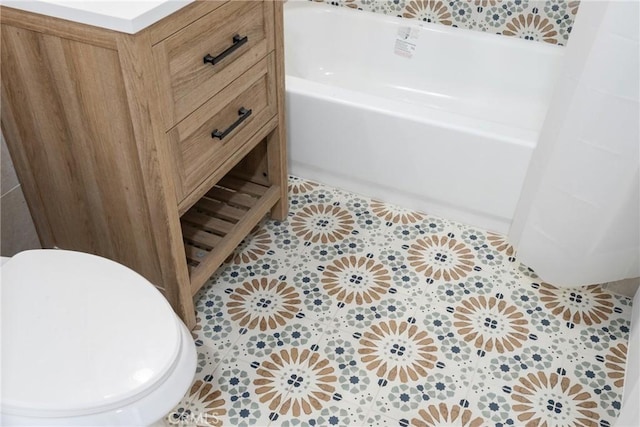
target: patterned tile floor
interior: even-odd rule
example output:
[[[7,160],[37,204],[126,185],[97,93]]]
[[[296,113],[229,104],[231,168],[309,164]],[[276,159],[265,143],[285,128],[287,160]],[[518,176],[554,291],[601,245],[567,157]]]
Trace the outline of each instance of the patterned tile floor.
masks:
[[[198,350],[198,371],[192,388],[165,421],[168,425],[293,426],[403,426],[448,425],[463,426],[576,425],[613,426],[619,413],[632,301],[594,286],[565,290],[541,282],[532,270],[518,262],[513,249],[501,236],[293,177],[290,181],[290,215],[285,222],[267,221],[241,244],[233,257],[210,279],[197,298],[198,324],[194,333]]]

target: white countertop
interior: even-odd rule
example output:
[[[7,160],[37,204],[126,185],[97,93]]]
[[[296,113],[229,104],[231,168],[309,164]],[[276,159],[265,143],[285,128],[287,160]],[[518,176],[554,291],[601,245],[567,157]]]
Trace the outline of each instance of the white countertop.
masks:
[[[132,1],[126,0],[0,0],[0,4],[4,6],[94,26],[131,34],[135,33],[149,26],[196,0],[136,0]]]

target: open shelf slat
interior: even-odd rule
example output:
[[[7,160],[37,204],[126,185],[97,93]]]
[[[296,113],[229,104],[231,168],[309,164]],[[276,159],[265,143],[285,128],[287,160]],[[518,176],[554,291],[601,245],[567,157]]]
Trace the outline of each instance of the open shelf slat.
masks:
[[[266,191],[268,187],[258,184],[247,181],[231,176],[226,176],[220,181],[220,185],[231,189],[236,191],[258,197],[263,196]]]
[[[198,212],[228,220],[235,222],[239,220],[243,217],[245,210],[230,206],[223,202],[206,197],[204,197],[194,204]]]
[[[193,263],[200,263],[206,255],[208,251],[205,250],[192,245],[193,244],[185,243],[185,251],[187,259]]]
[[[189,225],[183,224],[182,228],[183,232],[183,238],[188,241],[198,244],[202,246],[206,246],[212,248],[218,245],[222,238],[222,237],[200,229],[195,228]]]
[[[232,230],[235,224],[231,222],[221,219],[202,214],[193,210],[187,212],[182,218],[183,224],[188,223],[192,224],[196,227],[221,235],[225,235]]]
[[[194,295],[242,240],[272,208],[280,197],[280,187],[261,185],[226,176],[188,211],[181,218],[185,249],[191,282],[191,290]]]
[[[207,197],[211,198],[228,203],[229,205],[236,206],[243,208],[250,208],[254,206],[256,202],[256,198],[246,194],[240,192],[234,191],[229,191],[228,189],[219,187],[214,187],[207,193]]]

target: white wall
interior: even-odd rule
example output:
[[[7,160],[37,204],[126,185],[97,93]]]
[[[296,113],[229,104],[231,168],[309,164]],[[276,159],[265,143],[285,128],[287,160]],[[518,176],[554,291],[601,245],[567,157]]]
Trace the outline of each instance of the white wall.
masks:
[[[0,256],[12,256],[21,251],[28,249],[40,248],[41,246],[19,183],[4,139],[0,134],[1,145],[0,159],[1,163],[0,170],[0,211],[1,215],[0,224]]]

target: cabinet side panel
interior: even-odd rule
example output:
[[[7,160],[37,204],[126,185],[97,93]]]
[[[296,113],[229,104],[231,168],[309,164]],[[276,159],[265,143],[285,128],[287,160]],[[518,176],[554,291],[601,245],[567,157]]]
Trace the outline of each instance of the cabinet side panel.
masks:
[[[28,170],[20,172],[31,175],[36,194],[26,198],[38,198],[48,222],[53,244],[62,248],[78,250],[108,257],[133,268],[155,283],[161,283],[145,205],[136,149],[117,51],[14,27],[2,25],[2,69],[3,103],[9,104],[12,112],[11,121],[20,137],[7,140],[13,151],[20,151],[28,164]]]
[[[285,107],[285,80],[284,57],[284,27],[283,2],[279,1],[274,1],[274,39],[276,61],[278,117],[278,126],[276,130],[270,134],[267,140],[268,174],[272,183],[280,186],[280,200],[271,211],[271,217],[277,220],[282,220],[286,219],[289,207],[288,200],[287,146],[286,140]]]
[[[133,37],[123,36],[118,40],[120,61],[125,79],[125,86],[128,94],[129,108],[136,137],[140,163],[140,168],[146,187],[146,204],[149,208],[149,221],[153,230],[157,230],[153,237],[156,244],[157,256],[160,261],[160,269],[163,279],[165,295],[176,312],[189,328],[193,328],[196,322],[190,280],[187,267],[173,180],[173,159],[161,119],[162,115],[156,81],[156,71],[153,66],[149,32],[143,32]]]

